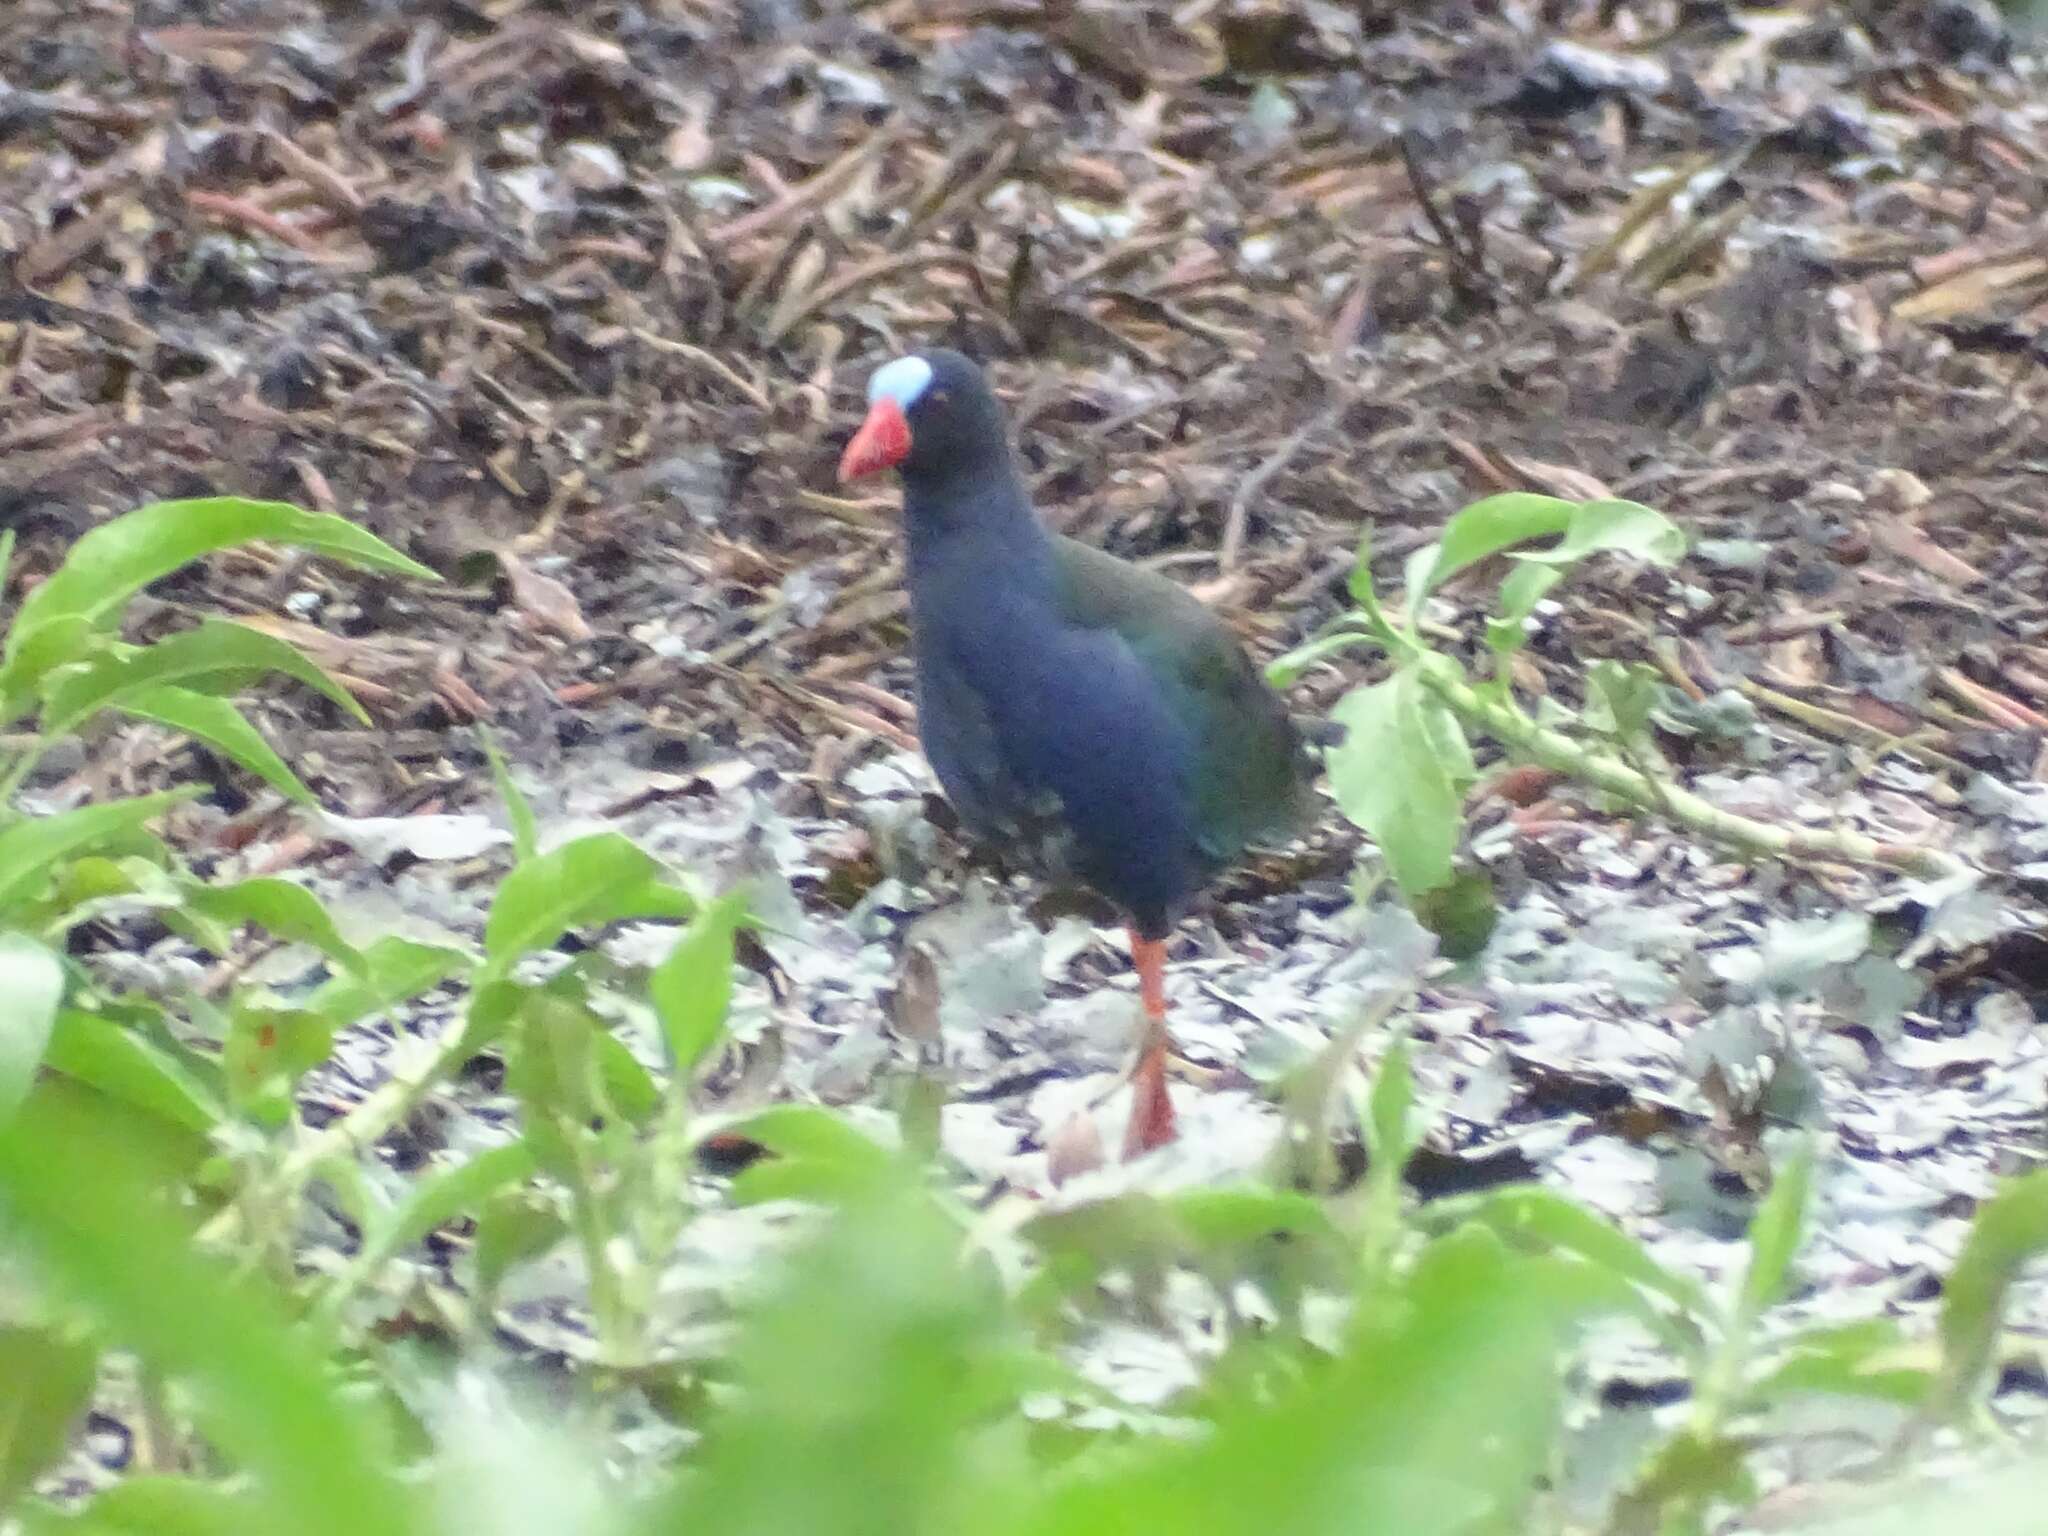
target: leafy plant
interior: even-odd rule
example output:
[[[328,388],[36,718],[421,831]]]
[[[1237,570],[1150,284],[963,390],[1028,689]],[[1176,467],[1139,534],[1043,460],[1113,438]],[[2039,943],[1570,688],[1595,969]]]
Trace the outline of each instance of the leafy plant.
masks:
[[[293,798],[311,804],[311,794],[233,705],[222,698],[264,672],[279,672],[318,690],[359,721],[368,719],[348,691],[291,645],[245,625],[213,619],[144,647],[121,641],[118,623],[129,601],[148,585],[204,554],[258,540],[299,547],[369,569],[433,581],[435,574],[346,520],[280,503],[223,497],[153,503],[100,526],[78,539],[60,566],[23,601],[0,645],[0,728],[38,715],[38,732],[0,778],[0,819],[13,814],[7,803],[50,746],[108,709],[163,724],[198,739]]]
[[[897,1137],[812,1105],[705,1113],[700,1082],[723,1059],[747,892],[704,893],[629,839],[608,830],[551,844],[487,739],[514,838],[475,948],[351,937],[309,889],[284,879],[199,880],[149,831],[185,790],[34,816],[9,800],[0,823],[0,1511],[33,1536],[305,1530],[315,1533],[809,1531],[1346,1531],[1692,1533],[1753,1501],[1752,1440],[1768,1416],[1819,1394],[1881,1403],[1926,1428],[1980,1417],[2014,1281],[2048,1246],[2041,1175],[2015,1180],[1985,1205],[1947,1289],[1937,1338],[1921,1341],[1887,1318],[1794,1328],[1783,1321],[1816,1165],[1807,1147],[1784,1159],[1750,1226],[1747,1267],[1725,1298],[1562,1193],[1526,1184],[1418,1206],[1402,1179],[1424,1131],[1400,1027],[1366,1088],[1351,1063],[1414,992],[1401,976],[1287,1078],[1288,1147],[1269,1178],[1220,1187],[967,1202],[952,1186],[933,1126],[908,1115]],[[1498,498],[1470,509],[1412,562],[1398,621],[1359,577],[1361,615],[1317,645],[1380,644],[1396,669],[1345,701],[1354,734],[1381,732],[1410,801],[1344,758],[1339,788],[1413,898],[1452,892],[1473,732],[1601,787],[1648,785],[1636,808],[1690,817],[1646,730],[1656,696],[1644,670],[1596,665],[1579,716],[1535,723],[1514,702],[1506,673],[1524,618],[1570,563],[1604,549],[1669,559],[1676,530],[1633,504]],[[206,624],[143,648],[116,636],[123,595],[234,537],[277,537],[393,570],[368,535],[273,504],[207,501],[150,508],[89,537],[21,609],[0,653],[0,691],[41,733],[9,768],[19,789],[52,739],[111,710],[161,722],[203,700],[217,748],[284,789],[228,695],[263,671],[333,694],[315,668]],[[1683,1409],[1616,1466],[1592,1512],[1567,1506],[1558,1475],[1581,1443],[1569,1368],[1579,1335],[1620,1318],[1647,1330],[1687,1389]],[[319,959],[326,977],[287,997],[246,982],[217,995],[121,993],[66,943],[86,922],[143,912],[201,951],[227,955],[246,925]],[[712,1204],[790,1212],[793,1239],[735,1305],[677,1301],[673,1256]],[[383,1083],[317,1128],[300,1123],[301,1086],[341,1034],[443,987],[450,998],[433,1034],[401,1043]],[[394,1179],[367,1155],[479,1055],[501,1061],[512,1109],[411,1179]],[[550,1382],[550,1410],[521,1412],[495,1336],[526,1266],[567,1255],[580,1293],[553,1301],[573,1373]],[[1207,1299],[1187,1381],[1147,1414],[1085,1368],[1095,1329],[1185,1322],[1191,1287]],[[1423,607],[1445,580],[1500,553],[1517,557],[1488,634],[1496,669],[1478,682],[1431,646]],[[32,1496],[110,1381],[135,1396],[136,1468],[90,1498]],[[1750,990],[1792,989],[1863,951],[1868,922],[1779,934]],[[640,968],[564,939],[628,922],[671,926],[666,953]],[[701,1188],[698,1153],[729,1142],[756,1155],[717,1195]],[[1364,1178],[1341,1188],[1328,1141],[1347,1120],[1367,1152]],[[344,1220],[354,1247],[308,1263],[306,1221]],[[427,1246],[456,1256],[425,1286]]]
[[[1390,674],[1349,692],[1331,711],[1346,736],[1327,756],[1330,781],[1342,811],[1372,836],[1403,894],[1459,954],[1479,947],[1490,923],[1490,908],[1456,867],[1465,799],[1479,778],[1470,741],[1475,734],[1498,744],[1513,761],[1532,763],[1593,788],[1636,813],[1662,815],[1703,836],[1752,855],[1810,856],[1890,866],[1922,874],[1953,873],[1954,861],[1934,850],[1883,844],[1856,835],[1763,823],[1722,810],[1670,781],[1650,742],[1647,725],[1665,690],[1654,667],[1601,659],[1585,670],[1585,706],[1575,713],[1548,699],[1543,719],[1529,714],[1515,698],[1511,662],[1526,643],[1537,606],[1573,566],[1605,553],[1668,566],[1684,555],[1684,537],[1674,523],[1649,507],[1623,500],[1572,501],[1530,493],[1507,493],[1473,503],[1447,522],[1441,538],[1415,551],[1406,562],[1400,600],[1391,606],[1378,595],[1369,534],[1362,540],[1349,588],[1357,606],[1268,668],[1273,682],[1284,685],[1318,662],[1360,647],[1375,647],[1389,658]],[[1426,622],[1427,604],[1447,582],[1498,556],[1510,562],[1482,632],[1491,667],[1478,679],[1434,641],[1442,631]]]

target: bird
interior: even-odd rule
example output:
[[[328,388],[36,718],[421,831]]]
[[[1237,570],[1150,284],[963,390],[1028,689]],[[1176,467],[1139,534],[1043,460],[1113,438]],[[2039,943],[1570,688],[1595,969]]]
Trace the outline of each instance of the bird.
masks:
[[[927,762],[964,829],[1027,871],[1090,887],[1124,914],[1143,1012],[1122,1154],[1128,1160],[1177,1139],[1176,1117],[1165,1077],[1172,1042],[1165,989],[1166,939],[1208,882],[1254,846],[1285,844],[1314,814],[1313,763],[1300,728],[1231,632],[1208,607],[1171,579],[1049,529],[1039,518],[1013,453],[1005,413],[978,364],[960,352],[936,346],[892,358],[869,375],[866,415],[844,448],[837,471],[843,485],[893,468],[901,479],[917,730]]]

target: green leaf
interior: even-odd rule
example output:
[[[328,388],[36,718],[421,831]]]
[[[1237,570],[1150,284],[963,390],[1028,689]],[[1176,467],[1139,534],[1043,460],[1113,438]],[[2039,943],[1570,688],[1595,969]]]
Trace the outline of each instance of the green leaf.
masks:
[[[422,994],[448,978],[468,971],[473,965],[472,957],[457,949],[415,942],[393,934],[378,938],[359,952],[361,963],[359,974],[330,977],[305,1000],[305,1006],[323,1015],[336,1031]]]
[[[1439,695],[1421,686],[1419,677],[1415,705],[1433,758],[1441,764],[1453,790],[1461,799],[1477,780],[1476,764],[1460,718]]]
[[[233,688],[250,675],[278,671],[320,692],[359,721],[368,724],[368,715],[347,690],[294,646],[261,631],[230,621],[207,619],[194,629],[177,633],[150,646],[105,653],[81,667],[60,672],[46,688],[41,724],[44,736],[65,735],[101,708],[120,703],[128,694],[174,683],[206,693],[208,680]]]
[[[39,891],[54,864],[72,854],[130,833],[172,806],[194,797],[201,791],[194,786],[161,793],[84,807],[52,816],[25,819],[0,830],[0,916]]]
[[[549,947],[572,927],[597,925],[628,918],[684,918],[695,908],[692,899],[667,881],[664,867],[621,833],[605,832],[583,837],[519,865],[499,888],[485,926],[486,977],[502,977],[523,955]]]
[[[1375,643],[1373,637],[1355,628],[1320,636],[1308,641],[1269,663],[1265,670],[1266,681],[1276,689],[1287,689],[1313,666],[1325,658],[1348,650]]]
[[[183,892],[174,876],[151,859],[90,854],[66,860],[53,869],[51,881],[41,900],[19,910],[22,925],[55,945],[72,929],[108,910],[153,910],[164,913],[167,923],[183,910]]]
[[[64,1449],[75,1421],[87,1407],[97,1377],[97,1352],[86,1344],[45,1328],[0,1326],[0,1511],[6,1511]]]
[[[1788,1341],[1776,1366],[1745,1390],[1745,1404],[1754,1411],[1768,1411],[1792,1397],[1814,1394],[1863,1398],[1911,1407],[1923,1403],[1936,1380],[1932,1351],[1924,1342],[1907,1340],[1893,1318],[1874,1318],[1852,1323],[1807,1330]]]
[[[1461,764],[1446,764],[1440,753],[1439,727],[1427,710],[1424,686],[1411,667],[1382,682],[1355,689],[1336,704],[1331,717],[1345,728],[1346,736],[1326,757],[1328,775],[1342,811],[1374,839],[1403,892],[1411,897],[1447,883],[1462,826],[1461,796],[1451,774]]]
[[[1362,528],[1354,559],[1354,564],[1347,583],[1350,595],[1363,609],[1376,610],[1378,602],[1372,570],[1372,529],[1368,526]]]
[[[1637,1241],[1605,1218],[1561,1194],[1534,1186],[1518,1186],[1482,1194],[1442,1215],[1443,1220],[1466,1219],[1484,1223],[1517,1247],[1561,1252],[1598,1265],[1675,1304],[1692,1322],[1704,1326],[1717,1319],[1718,1310],[1709,1294],[1696,1279],[1665,1268]]]
[[[314,1339],[292,1324],[276,1291],[206,1255],[178,1201],[166,1197],[161,1175],[124,1119],[57,1095],[38,1093],[0,1134],[0,1199],[8,1211],[11,1243],[27,1251],[57,1293],[90,1310],[113,1344],[134,1351],[165,1376],[179,1379],[209,1445],[246,1477],[262,1516],[244,1529],[291,1531],[297,1536],[425,1536],[429,1529],[421,1499],[390,1471],[383,1438],[363,1405],[338,1392]]]
[[[366,976],[365,956],[345,940],[321,901],[305,887],[281,878],[265,877],[212,887],[194,881],[187,895],[188,904],[209,917],[226,924],[254,923],[280,940],[310,945],[358,979]]]
[[[710,1135],[730,1136],[753,1141],[776,1155],[856,1162],[877,1166],[887,1160],[888,1150],[837,1113],[811,1105],[780,1104],[731,1120],[698,1125],[699,1139]]]
[[[47,1507],[24,1510],[23,1536],[243,1536],[262,1527],[263,1511],[247,1489],[188,1477],[131,1475],[98,1493],[81,1507],[60,1513]]]
[[[518,1016],[536,989],[522,984],[480,973],[475,980],[466,1006],[461,1050],[464,1055],[473,1055],[495,1044]]]
[[[480,721],[477,728],[480,742],[490,765],[497,790],[506,807],[513,837],[515,862],[523,863],[535,857],[538,844],[538,829],[530,803],[511,778],[509,767],[497,743],[495,734]]]
[[[1526,642],[1525,622],[1538,604],[1562,578],[1562,570],[1544,565],[1524,564],[1511,571],[1502,583],[1494,615],[1486,623],[1486,644],[1503,659],[1519,650]]]
[[[875,1536],[1002,1527],[1009,1501],[995,1495],[1023,1474],[1007,1453],[989,1454],[985,1416],[1013,1401],[1020,1386],[1021,1353],[996,1291],[960,1260],[960,1235],[924,1193],[899,1177],[879,1183],[825,1226],[746,1323],[732,1356],[733,1403],[703,1426],[704,1442],[692,1451],[693,1472],[638,1528],[647,1532],[716,1532],[723,1536],[794,1536],[798,1533]]]
[[[1372,568],[1371,530],[1367,527],[1361,534],[1353,569],[1348,581],[1348,591],[1360,608],[1360,618],[1369,633],[1384,644],[1399,646],[1405,644],[1404,639],[1387,618],[1377,596]]]
[[[649,977],[649,990],[668,1048],[672,1069],[679,1084],[686,1084],[692,1072],[721,1038],[733,990],[734,943],[737,927],[748,911],[745,893],[731,892],[704,907],[686,928],[671,951]]]
[[[1532,493],[1516,492],[1488,497],[1467,506],[1446,524],[1442,539],[1411,556],[1407,584],[1407,605],[1411,621],[1420,611],[1423,602],[1445,582],[1469,566],[1520,543],[1565,532],[1570,527],[1577,504],[1560,498]]]
[[[1811,1189],[1814,1155],[1811,1142],[1804,1142],[1777,1173],[1771,1187],[1752,1220],[1748,1236],[1750,1257],[1738,1303],[1738,1319],[1754,1320],[1782,1296],[1792,1260],[1802,1238]]]
[[[512,1269],[549,1251],[568,1236],[568,1228],[559,1209],[529,1185],[515,1183],[499,1187],[484,1203],[479,1213],[472,1247],[479,1306],[492,1305],[499,1285]],[[532,1146],[526,1146],[528,1160],[535,1160]]]
[[[17,620],[7,636],[8,658],[0,667],[0,724],[10,723],[35,708],[38,682],[58,667],[85,662],[109,645],[90,620],[78,615],[62,615],[27,629]]]
[[[1564,538],[1556,545],[1542,551],[1514,552],[1513,558],[1539,564],[1564,567],[1596,553],[1611,552],[1631,554],[1657,565],[1673,564],[1685,554],[1686,542],[1683,532],[1671,520],[1655,510],[1635,502],[1617,499],[1576,503]]]
[[[64,966],[54,953],[24,933],[0,931],[0,1042],[0,1126],[5,1124],[30,1092],[42,1063],[65,988]]]
[[[224,1112],[208,1089],[176,1060],[143,1037],[95,1015],[68,1008],[58,1014],[45,1061],[52,1070],[199,1135],[206,1135],[224,1120]]]
[[[1420,1142],[1420,1129],[1411,1123],[1414,1102],[1412,1069],[1407,1040],[1397,1038],[1388,1048],[1378,1066],[1368,1102],[1368,1112],[1363,1125],[1369,1158],[1373,1166],[1390,1170],[1387,1176],[1396,1181]]]
[[[694,1128],[698,1141],[718,1133],[757,1143],[770,1154],[745,1167],[732,1181],[732,1197],[737,1204],[755,1204],[774,1199],[802,1199],[832,1204],[862,1197],[891,1165],[890,1151],[838,1115],[814,1106],[778,1105],[729,1123],[700,1122]]]
[[[1561,1324],[1546,1287],[1529,1283],[1530,1264],[1483,1231],[1466,1231],[1432,1242],[1387,1304],[1356,1307],[1340,1353],[1317,1370],[1221,1401],[1198,1435],[1145,1437],[1114,1458],[1081,1457],[1055,1481],[1026,1477],[1030,1494],[973,1522],[1005,1536],[1052,1536],[1120,1532],[1200,1532],[1204,1536],[1347,1536],[1359,1532],[1426,1532],[1433,1536],[1496,1536],[1544,1527],[1529,1505],[1555,1451],[1560,1415],[1556,1360]]]
[[[1403,573],[1406,621],[1412,630],[1419,618],[1428,590],[1425,584],[1439,554],[1440,544],[1432,543],[1412,550],[1404,563]]]
[[[1587,669],[1587,707],[1582,716],[1590,729],[1629,744],[1637,743],[1647,728],[1651,713],[1659,701],[1663,684],[1657,669],[1642,663],[1625,664],[1609,659],[1598,660]]]
[[[559,1173],[564,1148],[559,1138],[564,1126],[584,1126],[600,1112],[593,1040],[602,1034],[602,1024],[580,999],[569,995],[557,984],[554,989],[528,992],[518,1013],[518,1028],[508,1053],[506,1082],[526,1111],[527,1136],[545,1166]]]
[[[124,695],[109,706],[126,714],[174,729],[194,738],[263,780],[291,800],[310,807],[319,804],[311,792],[232,702],[186,689],[166,686],[140,689]]]
[[[1996,1350],[2010,1289],[2027,1265],[2048,1252],[2048,1169],[2039,1169],[2005,1183],[1979,1210],[1955,1267],[1945,1284],[1939,1331],[1944,1353],[1942,1407],[1950,1416],[1961,1412],[1980,1387]]]
[[[1412,1067],[1406,1035],[1396,1035],[1379,1062],[1361,1118],[1361,1129],[1367,1152],[1363,1213],[1361,1219],[1363,1265],[1370,1291],[1376,1293],[1386,1287],[1405,1232],[1403,1175],[1420,1141],[1421,1128],[1415,1116]]]
[[[468,1214],[501,1189],[524,1180],[534,1172],[534,1156],[523,1143],[515,1142],[486,1150],[466,1161],[437,1171],[415,1183],[402,1204],[394,1210],[367,1249],[386,1257],[419,1240],[438,1228]]]
[[[324,1014],[301,1008],[274,1007],[252,999],[238,998],[230,1011],[227,1035],[223,1043],[222,1061],[229,1097],[234,1106],[263,1125],[283,1125],[291,1115],[293,1086],[305,1072],[327,1060],[332,1050],[335,1028]]]
[[[313,550],[354,565],[434,581],[437,574],[406,557],[376,537],[339,517],[308,512],[289,504],[219,497],[149,504],[90,531],[75,542],[62,565],[23,601],[2,653],[10,662],[36,627],[62,616],[77,615],[99,625],[121,610],[136,592],[203,554],[253,540],[266,540]]]
[[[530,1177],[537,1167],[532,1150],[522,1141],[491,1148],[465,1161],[433,1172],[411,1184],[406,1197],[371,1232],[323,1299],[322,1314],[331,1325],[337,1308],[393,1257],[446,1224],[476,1211],[501,1191]]]
[[[662,1095],[651,1074],[624,1043],[608,1031],[599,1031],[593,1038],[594,1063],[607,1109],[632,1125],[644,1125],[661,1103]]]
[[[1271,1189],[1255,1185],[1185,1190],[1162,1198],[1163,1207],[1179,1222],[1196,1247],[1208,1249],[1230,1249],[1283,1234],[1291,1238],[1335,1236],[1335,1229],[1322,1202],[1301,1191]]]

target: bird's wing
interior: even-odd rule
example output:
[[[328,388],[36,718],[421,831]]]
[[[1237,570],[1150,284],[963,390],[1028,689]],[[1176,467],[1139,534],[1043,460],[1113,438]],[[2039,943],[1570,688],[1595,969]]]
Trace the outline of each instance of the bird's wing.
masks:
[[[1217,617],[1176,582],[1064,538],[1057,546],[1066,609],[1074,621],[1116,633],[1152,677],[1170,711],[1188,732],[1193,747],[1192,788],[1198,841],[1209,860],[1224,863],[1255,842],[1292,836],[1308,809],[1309,764],[1299,734],[1280,699]]]

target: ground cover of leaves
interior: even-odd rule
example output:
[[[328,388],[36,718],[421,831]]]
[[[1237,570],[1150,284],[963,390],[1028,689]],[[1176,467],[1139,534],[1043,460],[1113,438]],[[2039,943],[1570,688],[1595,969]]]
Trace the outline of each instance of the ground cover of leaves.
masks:
[[[831,479],[874,363],[928,340],[987,357],[1018,423],[1022,455],[1049,519],[1120,554],[1148,560],[1220,606],[1263,655],[1277,654],[1339,609],[1360,532],[1391,568],[1461,504],[1496,489],[1649,501],[1680,520],[1695,554],[1675,573],[1615,562],[1562,591],[1518,680],[1527,696],[1576,697],[1576,668],[1593,658],[1655,659],[1690,705],[1667,712],[1664,748],[1712,798],[1757,815],[1848,824],[1954,849],[1990,873],[1951,889],[1838,871],[1747,869],[1568,793],[1488,802],[1474,845],[1510,899],[1483,964],[1430,971],[1412,1005],[1436,1133],[1416,1180],[1434,1191],[1532,1170],[1621,1220],[1675,1261],[1724,1277],[1768,1125],[1806,1119],[1832,1135],[1801,1307],[1926,1312],[1976,1203],[1997,1175],[2038,1161],[2048,1081],[2037,1013],[2048,964],[2035,900],[2048,870],[2048,82],[1994,11],[1970,5],[15,3],[0,14],[0,520],[19,531],[14,595],[113,511],[161,497],[235,491],[337,510],[449,577],[432,591],[237,555],[152,593],[140,622],[154,632],[225,611],[311,648],[377,717],[377,730],[279,693],[263,717],[332,816],[313,823],[138,729],[80,753],[36,786],[52,806],[189,774],[217,791],[177,829],[222,871],[289,870],[363,928],[473,934],[501,866],[501,815],[471,723],[490,722],[551,832],[614,824],[710,883],[758,880],[779,929],[748,957],[728,1103],[786,1095],[882,1105],[920,1050],[944,1057],[947,1148],[984,1195],[1211,1178],[1256,1166],[1278,1115],[1261,1089],[1418,957],[1401,915],[1348,898],[1356,843],[1334,815],[1309,849],[1261,862],[1177,938],[1171,975],[1182,1040],[1213,1078],[1184,1089],[1186,1147],[1133,1173],[1048,1190],[1046,1145],[1078,1106],[1109,1088],[1131,1021],[1130,978],[1101,917],[1002,888],[960,848],[914,752],[898,545],[888,493],[844,497]],[[107,932],[100,961],[142,985],[218,988],[279,958],[255,952],[213,969]],[[488,1082],[466,1083],[387,1151],[400,1169],[493,1114]],[[346,1044],[306,1113],[318,1117],[376,1082],[398,1022]],[[1172,1354],[1149,1335],[1103,1355],[1136,1400],[1170,1389]],[[1364,672],[1326,668],[1296,690],[1302,709],[1326,705]],[[2006,1372],[2007,1403],[2048,1393],[2041,1356]],[[1654,1395],[1654,1369],[1617,1358],[1605,1390]],[[1433,616],[1471,636],[1476,583]],[[2021,1332],[2048,1331],[2048,1298],[2026,1293]]]

